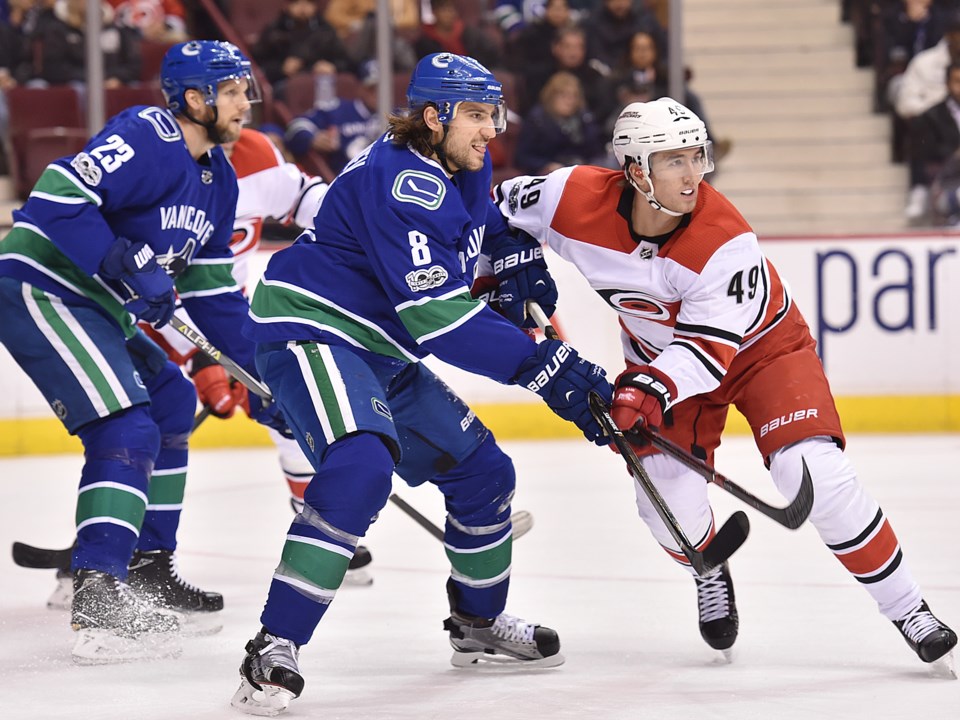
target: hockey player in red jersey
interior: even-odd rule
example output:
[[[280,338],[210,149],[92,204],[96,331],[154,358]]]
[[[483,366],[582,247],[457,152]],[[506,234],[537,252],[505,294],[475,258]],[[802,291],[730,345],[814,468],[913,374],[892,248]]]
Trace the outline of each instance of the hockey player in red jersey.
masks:
[[[895,533],[876,501],[866,493],[843,452],[845,442],[838,413],[809,329],[773,265],[763,255],[753,230],[729,200],[701,179],[713,169],[712,149],[703,122],[680,103],[666,97],[656,102],[628,104],[616,122],[612,143],[621,171],[585,166],[562,168],[545,177],[519,177],[496,188],[498,206],[512,227],[525,231],[573,263],[618,315],[627,369],[618,377],[610,414],[636,447],[650,476],[689,537],[703,549],[714,535],[714,519],[703,478],[677,461],[653,450],[635,430],[649,427],[711,464],[732,404],[749,420],[757,445],[781,494],[792,500],[798,493],[804,460],[814,483],[814,504],[809,518],[828,548],[870,594],[924,663],[946,656],[957,643],[957,635],[932,614],[908,568]],[[738,617],[730,571],[726,563],[713,573],[696,579],[701,635],[711,647],[727,652],[737,639]],[[638,513],[670,557],[690,567],[644,493],[637,488]]]

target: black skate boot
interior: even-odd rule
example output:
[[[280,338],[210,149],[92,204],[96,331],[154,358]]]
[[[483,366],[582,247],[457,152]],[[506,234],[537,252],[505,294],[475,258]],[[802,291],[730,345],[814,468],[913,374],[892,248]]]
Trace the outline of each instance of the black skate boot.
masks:
[[[912,611],[905,618],[892,622],[901,633],[911,649],[915,651],[921,660],[926,663],[933,663],[946,655],[957,645],[958,639],[957,634],[932,614],[926,602],[922,600],[920,605]]]
[[[565,658],[560,653],[560,643],[558,635],[553,629],[524,621],[503,612],[495,618],[482,618],[465,614],[457,609],[458,589],[451,579],[447,581],[447,591],[452,615],[444,621],[443,627],[450,635],[450,642],[454,650],[451,662],[455,667],[466,667],[477,663],[481,660],[505,663],[521,663],[525,666],[554,667],[563,664]]]
[[[737,638],[738,632],[738,617],[733,586],[728,564],[724,563],[719,569],[705,577],[695,577],[697,591],[700,634],[707,644],[714,649],[722,651],[729,661],[731,657],[731,649]]]
[[[74,661],[80,664],[105,664],[180,655],[180,616],[176,613],[154,607],[142,598],[126,584],[108,573],[89,569],[80,569],[73,577],[74,588],[71,612],[71,627],[79,634],[73,650]]]
[[[149,551],[136,551],[130,564],[128,584],[158,606],[181,612],[215,612],[223,609],[223,596],[219,593],[202,590],[184,581],[179,574],[174,551],[161,549]]]
[[[231,700],[231,706],[249,714],[267,716],[273,716],[285,711],[291,700],[301,695],[305,683],[299,672],[298,661],[299,647],[292,641],[272,635],[263,627],[260,632],[245,645],[246,654],[240,667],[241,684]]]
[[[343,585],[356,586],[370,586],[373,582],[373,578],[369,567],[372,561],[372,555],[367,547],[362,545],[358,545],[354,554],[351,559],[344,577]]]

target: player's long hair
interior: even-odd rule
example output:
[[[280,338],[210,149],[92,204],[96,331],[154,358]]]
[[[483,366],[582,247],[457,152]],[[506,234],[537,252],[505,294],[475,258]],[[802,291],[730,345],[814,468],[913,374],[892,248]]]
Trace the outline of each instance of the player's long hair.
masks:
[[[405,113],[388,114],[387,118],[388,126],[388,132],[392,133],[392,141],[396,144],[402,146],[410,145],[415,150],[421,154],[428,157],[435,151],[431,145],[432,132],[424,120],[421,107],[416,110]]]

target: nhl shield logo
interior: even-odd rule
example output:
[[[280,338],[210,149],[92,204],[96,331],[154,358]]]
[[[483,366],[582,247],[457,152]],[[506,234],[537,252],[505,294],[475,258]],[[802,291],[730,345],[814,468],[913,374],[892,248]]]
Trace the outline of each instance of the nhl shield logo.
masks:
[[[56,415],[61,421],[65,420],[68,414],[67,408],[63,402],[59,399],[55,399],[51,404],[51,407]]]
[[[201,175],[201,182],[206,185],[210,185],[213,181],[213,172],[207,169],[203,169]]]

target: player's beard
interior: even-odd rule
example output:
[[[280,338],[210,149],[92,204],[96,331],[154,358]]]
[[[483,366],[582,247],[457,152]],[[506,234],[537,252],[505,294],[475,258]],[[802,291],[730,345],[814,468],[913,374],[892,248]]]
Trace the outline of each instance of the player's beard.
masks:
[[[234,142],[239,139],[239,132],[235,130],[231,122],[222,120],[216,107],[211,107],[204,124],[209,141],[216,145],[220,145],[230,142]]]
[[[477,157],[474,153],[473,144],[472,140],[461,145],[453,146],[449,141],[449,135],[445,140],[443,149],[445,153],[447,164],[450,169],[465,170],[475,172],[482,169],[484,160],[483,156]]]
[[[234,142],[239,139],[239,132],[234,129],[233,124],[228,122],[221,124],[218,118],[218,122],[211,126],[206,126],[207,134],[210,141],[217,145],[221,145],[230,142]]]

